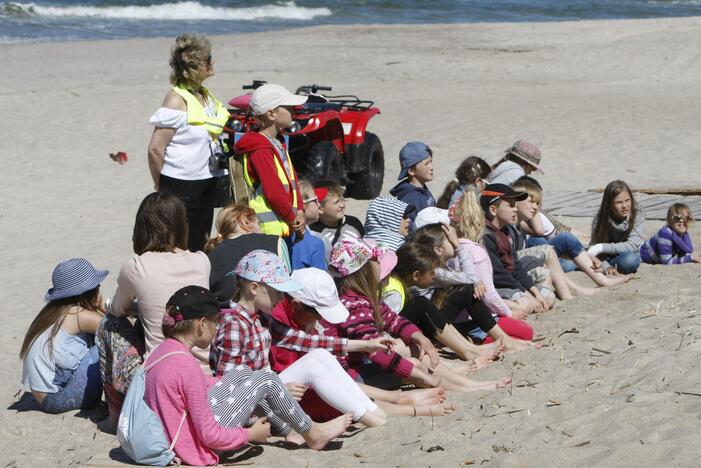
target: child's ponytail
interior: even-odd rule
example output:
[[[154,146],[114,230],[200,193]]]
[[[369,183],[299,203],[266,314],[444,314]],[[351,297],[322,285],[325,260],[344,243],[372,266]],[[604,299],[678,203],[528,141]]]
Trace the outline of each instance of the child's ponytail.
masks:
[[[447,209],[454,194],[457,190],[464,191],[469,185],[475,185],[479,179],[485,179],[490,173],[492,169],[487,162],[477,156],[469,156],[458,167],[455,172],[455,178],[445,187],[443,194],[438,198],[437,205],[440,208]]]
[[[450,215],[454,226],[459,237],[465,238],[475,242],[481,242],[485,232],[485,216],[481,206],[474,186],[469,186],[465,191],[461,199],[452,207]]]

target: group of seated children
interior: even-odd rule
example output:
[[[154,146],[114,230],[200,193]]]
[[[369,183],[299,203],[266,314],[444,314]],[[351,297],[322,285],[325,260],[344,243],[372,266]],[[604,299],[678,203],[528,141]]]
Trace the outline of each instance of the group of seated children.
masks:
[[[320,449],[355,422],[374,428],[397,416],[442,416],[456,411],[445,393],[497,389],[508,385],[510,378],[476,381],[471,376],[506,352],[536,347],[528,315],[550,310],[556,302],[629,281],[642,260],[647,263],[700,263],[687,230],[693,221],[689,207],[678,203],[670,207],[666,225],[647,241],[643,242],[645,215],[627,184],[617,179],[606,186],[588,247],[541,210],[542,186],[528,174],[539,169],[541,153],[532,143],[517,141],[493,168],[477,156],[466,157],[437,201],[426,186],[433,178],[433,152],[425,143],[410,142],[400,151],[400,184],[369,203],[365,222],[346,214],[342,187],[331,181],[300,181],[304,220],[289,239],[263,233],[254,209],[234,203],[223,208],[216,218],[216,235],[207,242],[204,252],[189,252],[186,207],[178,197],[164,190],[148,195],[138,208],[132,237],[134,254],[120,269],[115,296],[104,301],[99,286],[108,273],[79,258],[62,261],[55,268],[44,306],[29,327],[19,355],[23,362],[23,381],[43,410],[52,413],[96,406],[104,390],[109,416],[99,425],[104,431],[117,432],[120,412],[137,369],[146,369],[144,401],[158,417],[177,457],[188,465],[215,465],[222,454],[276,435],[290,443]],[[577,285],[566,273],[578,269],[594,282],[590,288]]]

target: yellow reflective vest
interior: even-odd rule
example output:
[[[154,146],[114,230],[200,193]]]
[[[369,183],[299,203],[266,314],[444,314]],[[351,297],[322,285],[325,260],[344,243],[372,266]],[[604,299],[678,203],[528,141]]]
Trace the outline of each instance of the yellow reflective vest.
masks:
[[[228,111],[221,102],[214,97],[205,87],[201,88],[205,96],[214,103],[213,112],[214,116],[209,116],[200,102],[190,91],[183,87],[176,86],[171,89],[185,100],[187,108],[188,125],[203,125],[213,139],[218,137],[222,132],[227,121],[230,115]]]
[[[401,308],[403,308],[406,302],[406,291],[403,284],[399,279],[392,275],[389,278],[387,285],[382,289],[382,295],[385,296],[391,293],[398,293],[401,298]]]
[[[248,161],[248,154],[244,154],[243,159],[243,175],[247,186],[252,194],[249,200],[248,204],[256,213],[262,233],[286,237],[290,235],[289,225],[283,220],[273,211],[263,193],[261,182],[254,183],[249,174]],[[277,175],[282,185],[287,192],[292,195],[292,207],[298,207],[297,192],[297,180],[295,171],[288,153],[285,149],[281,152],[271,143],[273,147]]]

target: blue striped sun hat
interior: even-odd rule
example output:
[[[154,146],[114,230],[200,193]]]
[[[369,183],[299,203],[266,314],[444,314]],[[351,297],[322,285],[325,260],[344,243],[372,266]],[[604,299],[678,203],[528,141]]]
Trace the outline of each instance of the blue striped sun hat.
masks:
[[[109,273],[107,270],[98,270],[89,262],[81,257],[61,261],[55,268],[52,274],[52,281],[53,287],[46,292],[45,296],[45,300],[50,301],[77,296],[93,289],[99,285]]]

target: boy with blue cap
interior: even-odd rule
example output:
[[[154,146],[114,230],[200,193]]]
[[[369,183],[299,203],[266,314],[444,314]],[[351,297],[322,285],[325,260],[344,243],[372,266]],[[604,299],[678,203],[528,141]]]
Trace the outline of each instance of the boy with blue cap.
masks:
[[[432,151],[427,145],[421,142],[408,142],[401,150],[399,155],[401,170],[398,178],[401,182],[389,191],[391,195],[415,208],[411,217],[412,223],[416,213],[427,207],[436,206],[435,199],[425,184],[433,179]]]

